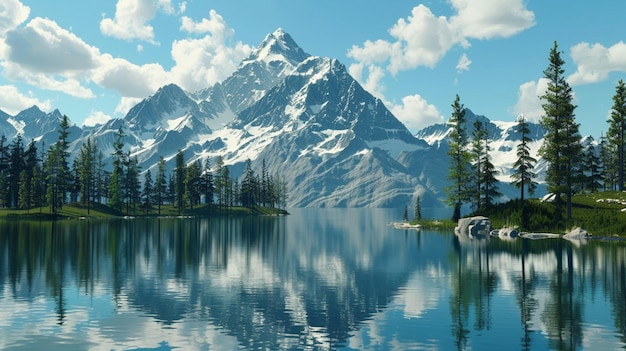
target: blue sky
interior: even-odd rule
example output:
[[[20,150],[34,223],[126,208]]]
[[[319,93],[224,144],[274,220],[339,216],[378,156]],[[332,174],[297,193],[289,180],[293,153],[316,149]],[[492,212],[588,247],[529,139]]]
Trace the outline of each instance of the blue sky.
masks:
[[[460,0],[405,1],[341,0],[292,1],[282,0],[125,0],[109,1],[87,0],[3,0],[0,4],[0,110],[14,114],[35,104],[45,111],[57,108],[77,124],[91,124],[111,118],[121,118],[135,103],[152,94],[161,86],[173,82],[190,91],[202,89],[226,78],[267,34],[283,27],[308,54],[336,58],[345,64],[356,79],[373,94],[383,100],[391,111],[413,131],[448,118],[454,96],[458,93],[465,106],[494,120],[512,121],[520,112],[532,120],[538,120],[542,114],[540,96],[545,89],[542,72],[547,67],[549,51],[556,40],[563,53],[566,73],[575,93],[576,115],[583,134],[598,137],[604,132],[617,81],[626,78],[626,47],[624,43],[626,3],[622,1]]]

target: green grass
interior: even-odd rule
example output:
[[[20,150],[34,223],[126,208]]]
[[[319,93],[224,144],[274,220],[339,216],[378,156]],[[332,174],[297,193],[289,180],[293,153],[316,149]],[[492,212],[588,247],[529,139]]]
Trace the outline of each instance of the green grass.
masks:
[[[114,209],[108,206],[100,204],[91,204],[88,208],[85,204],[77,203],[74,203],[65,205],[54,214],[50,212],[50,207],[34,208],[26,210],[22,209],[0,209],[0,218],[15,219],[34,219],[49,220],[67,218],[80,218],[84,217],[97,218],[110,218],[127,216],[144,217],[169,216],[179,216],[178,208],[170,205],[165,205],[161,207],[160,215],[156,207],[152,208],[147,212],[139,208],[120,211]],[[239,207],[222,207],[202,205],[203,206],[197,206],[192,209],[188,208],[184,211],[183,215],[188,216],[197,216],[246,215],[277,215],[288,214],[288,212],[279,209],[262,207],[258,206],[253,208]]]
[[[562,211],[558,211],[556,206],[551,203],[543,203],[535,199],[530,200],[526,203],[528,214],[528,224],[524,228],[522,224],[521,202],[516,200],[496,205],[487,215],[495,228],[510,226],[518,227],[527,231],[544,232],[565,233],[575,227],[580,227],[597,236],[617,236],[626,237],[626,213],[621,211],[626,205],[622,205],[616,202],[608,202],[607,199],[614,199],[626,203],[626,192],[601,192],[597,193],[576,195],[572,199],[572,220],[565,220],[565,206],[562,207]]]

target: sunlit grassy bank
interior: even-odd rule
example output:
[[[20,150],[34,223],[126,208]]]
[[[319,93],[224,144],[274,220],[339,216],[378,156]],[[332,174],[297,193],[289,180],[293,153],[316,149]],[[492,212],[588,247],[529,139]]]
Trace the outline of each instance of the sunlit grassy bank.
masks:
[[[156,207],[151,208],[147,211],[139,208],[130,208],[119,211],[105,205],[97,204],[88,205],[77,203],[65,205],[54,214],[50,212],[50,207],[34,208],[26,210],[18,209],[0,209],[0,218],[15,219],[38,219],[47,220],[67,218],[110,218],[128,216],[138,217],[175,216],[183,215],[186,216],[208,216],[231,215],[278,215],[289,214],[286,210],[256,206],[251,208],[237,206],[229,207],[206,206],[206,205],[185,209],[181,214],[176,206],[166,205],[162,206],[160,212]]]

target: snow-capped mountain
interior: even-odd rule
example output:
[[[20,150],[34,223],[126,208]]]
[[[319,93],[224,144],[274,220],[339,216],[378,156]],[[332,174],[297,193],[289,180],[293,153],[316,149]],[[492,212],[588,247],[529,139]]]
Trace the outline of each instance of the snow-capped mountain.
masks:
[[[287,33],[279,29],[267,36],[257,49],[252,52],[226,80],[198,92],[187,92],[173,84],[165,86],[133,107],[124,118],[111,120],[103,125],[83,130],[72,130],[76,139],[70,146],[70,151],[77,151],[87,138],[91,138],[105,155],[109,155],[119,127],[125,134],[124,143],[145,170],[155,166],[160,156],[165,158],[171,171],[175,154],[182,149],[187,161],[222,158],[236,176],[240,173],[247,158],[252,159],[254,167],[260,168],[261,160],[265,160],[270,174],[279,173],[288,182],[290,207],[402,207],[413,204],[415,196],[420,195],[424,207],[443,206],[448,169],[445,138],[448,128],[444,125],[435,125],[422,130],[415,136],[376,98],[351,77],[344,65],[335,59],[313,56],[303,51]],[[515,145],[519,138],[512,130],[514,123],[492,122],[467,110],[468,121],[479,117],[488,123],[489,135],[493,141],[493,162],[501,168],[502,180],[506,182],[515,156]],[[7,115],[10,127],[0,124],[0,128],[18,130],[27,138],[36,138],[56,131],[57,127],[42,124],[44,113],[34,107],[13,117]],[[56,110],[45,118],[51,123],[57,123],[61,114]],[[533,126],[533,137],[541,138],[541,127]]]

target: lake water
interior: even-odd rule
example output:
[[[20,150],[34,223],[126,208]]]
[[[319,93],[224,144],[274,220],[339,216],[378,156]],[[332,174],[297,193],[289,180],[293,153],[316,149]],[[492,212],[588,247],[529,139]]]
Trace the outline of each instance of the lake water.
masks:
[[[402,210],[358,209],[295,209],[285,217],[104,220],[44,222],[0,221],[0,350],[167,350],[298,349],[441,350],[541,350],[613,350],[626,348],[626,246],[624,242],[591,241],[583,246],[561,239],[536,240],[459,240],[452,233],[407,231],[390,228],[387,223],[402,216]]]

